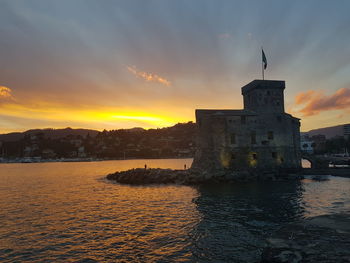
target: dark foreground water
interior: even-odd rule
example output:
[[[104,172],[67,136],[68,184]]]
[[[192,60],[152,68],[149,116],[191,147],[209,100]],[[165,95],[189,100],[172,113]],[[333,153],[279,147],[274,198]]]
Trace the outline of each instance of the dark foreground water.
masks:
[[[197,187],[179,186],[158,186],[136,187],[115,184],[104,179],[106,174],[134,167],[143,167],[146,162],[149,167],[182,168],[186,163],[189,167],[192,159],[180,160],[137,160],[76,163],[0,164],[0,262],[7,262],[250,262],[258,261],[266,237],[285,224],[303,218],[317,215],[342,212],[350,212],[350,178],[331,177],[329,181],[321,182],[304,179],[301,183],[289,182],[254,183],[246,184]]]

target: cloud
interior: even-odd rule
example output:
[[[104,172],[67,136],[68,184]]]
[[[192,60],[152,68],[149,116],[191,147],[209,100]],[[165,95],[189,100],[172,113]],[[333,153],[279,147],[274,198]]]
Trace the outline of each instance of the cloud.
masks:
[[[128,71],[135,75],[136,76],[141,78],[149,82],[157,82],[167,86],[171,86],[171,82],[164,78],[159,76],[159,75],[142,71],[136,70],[138,69],[134,66],[127,66]]]
[[[232,35],[229,33],[221,33],[223,34],[219,34],[218,37],[220,39],[228,39],[232,38]]]
[[[305,116],[309,116],[316,115],[323,111],[336,110],[341,110],[350,111],[350,88],[342,88],[338,90],[333,94],[329,95],[325,95],[322,91],[317,91],[311,90],[297,94],[295,98],[295,105],[304,105],[299,111]]]
[[[12,98],[11,92],[12,92],[10,88],[4,86],[0,86],[0,98]]]

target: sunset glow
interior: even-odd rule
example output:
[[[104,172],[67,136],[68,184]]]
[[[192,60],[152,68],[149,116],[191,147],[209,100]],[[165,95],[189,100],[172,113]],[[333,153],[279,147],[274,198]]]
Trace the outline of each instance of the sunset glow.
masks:
[[[0,6],[0,54],[3,66],[0,72],[0,133],[46,127],[59,128],[70,127],[103,130],[138,127],[153,128],[172,125],[178,122],[195,121],[194,111],[198,108],[235,109],[243,108],[240,88],[254,79],[261,79],[260,48],[263,44],[269,65],[265,73],[266,79],[286,80],[285,100],[287,111],[302,119],[302,131],[349,122],[349,78],[350,36],[349,29],[350,19],[346,10],[326,1],[302,3],[270,0],[265,3],[255,0],[253,12],[249,3],[225,1],[219,5],[211,1],[204,1],[199,5],[195,2],[167,1],[132,4],[127,1],[114,2],[104,1],[40,1],[1,1]]]
[[[0,98],[7,98],[11,97],[11,89],[7,88],[9,87],[0,86]]]
[[[350,0],[116,0],[0,0],[0,262],[246,262],[349,262],[350,229]]]
[[[88,124],[88,127],[93,127],[97,129],[100,127],[116,127],[123,128],[123,126],[128,128],[133,127],[157,128],[174,125],[178,122],[182,122],[186,121],[175,115],[171,115],[172,119],[169,115],[164,116],[158,115],[152,115],[152,113],[132,111],[132,110],[127,111],[115,109],[107,109],[101,108],[94,111],[86,110],[80,110],[72,108],[66,108],[38,106],[35,107],[15,104],[1,104],[2,113],[15,118],[29,118],[33,121],[49,122],[56,123],[66,123],[67,127],[74,123],[78,128],[80,124]]]

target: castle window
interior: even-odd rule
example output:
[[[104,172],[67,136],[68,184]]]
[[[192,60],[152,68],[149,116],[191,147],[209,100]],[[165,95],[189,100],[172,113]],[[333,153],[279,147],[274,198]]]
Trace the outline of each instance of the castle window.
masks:
[[[254,160],[257,160],[257,155],[258,154],[254,153],[253,152],[252,157]]]
[[[237,159],[236,158],[236,157],[235,153],[231,153],[231,160]]]
[[[274,138],[274,136],[273,131],[268,131],[267,136],[269,140],[273,140]]]
[[[277,153],[276,152],[272,152],[272,158],[277,159]]]
[[[284,158],[281,157],[280,160],[282,164],[284,162]]]
[[[241,116],[241,124],[246,124],[246,116]]]
[[[231,144],[236,144],[236,134],[234,133],[232,133],[230,138]]]
[[[251,132],[251,142],[252,144],[256,144],[256,133],[255,132]]]

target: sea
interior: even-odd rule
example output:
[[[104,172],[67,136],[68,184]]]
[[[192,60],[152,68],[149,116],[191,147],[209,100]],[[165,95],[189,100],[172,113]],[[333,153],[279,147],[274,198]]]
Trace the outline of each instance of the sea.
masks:
[[[106,180],[106,174],[138,167],[183,169],[185,164],[189,168],[193,159],[162,159],[160,160],[116,160],[112,161],[0,164],[0,262],[247,262],[259,262],[261,252],[266,244],[265,240],[275,231],[289,223],[318,215],[338,213],[350,213],[350,178],[336,177],[329,176],[327,181],[314,181],[311,176],[299,181],[246,183],[193,186],[167,185],[137,186],[122,185]]]

